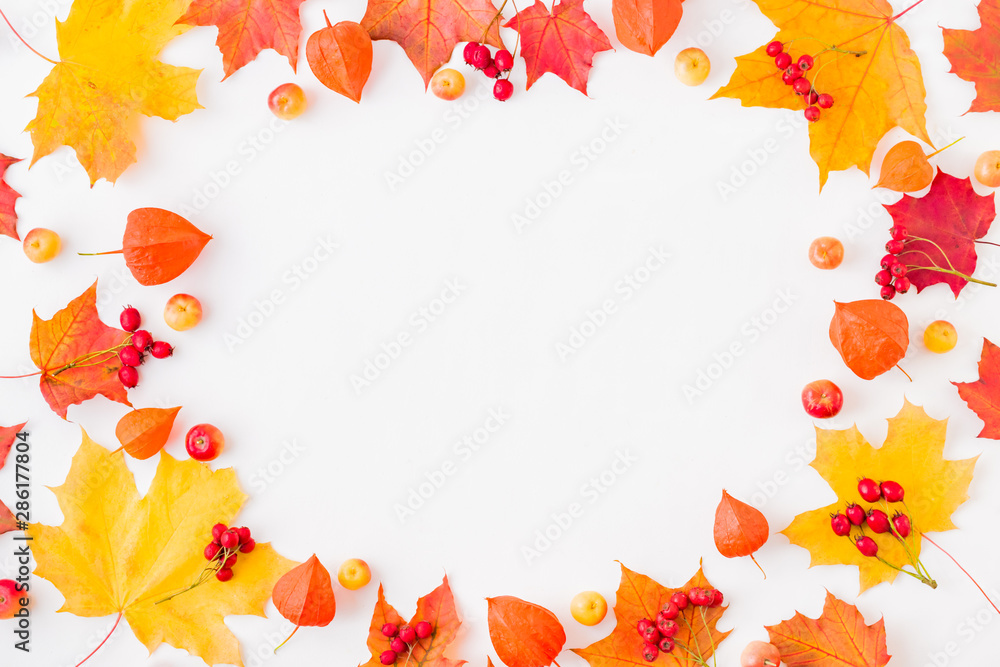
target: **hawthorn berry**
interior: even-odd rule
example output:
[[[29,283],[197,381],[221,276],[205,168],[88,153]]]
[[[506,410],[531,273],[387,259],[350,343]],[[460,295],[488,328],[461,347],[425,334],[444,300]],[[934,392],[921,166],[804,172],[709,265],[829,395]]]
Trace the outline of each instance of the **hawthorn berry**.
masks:
[[[507,79],[498,79],[494,85],[493,90],[494,97],[499,101],[506,101],[512,96],[513,90],[513,84]]]
[[[118,356],[122,364],[126,366],[136,367],[142,364],[144,360],[144,355],[134,347],[130,345],[120,349]]]
[[[657,616],[658,622],[661,616],[667,620],[675,620],[679,615],[680,611],[677,605],[673,602],[666,602],[663,606]]]
[[[141,323],[141,317],[139,311],[135,308],[131,306],[126,306],[120,315],[120,323],[123,329],[127,332],[135,332],[139,327]]]
[[[488,47],[484,45],[478,45],[472,55],[472,64],[475,68],[481,70],[491,63],[492,57],[491,53]]]
[[[890,234],[893,240],[904,241],[907,236],[907,227],[897,224],[890,229]]]
[[[131,340],[131,345],[141,352],[145,351],[153,342],[152,334],[145,330],[138,330],[133,333]]]
[[[658,647],[656,645],[649,643],[645,643],[643,647],[643,651],[642,653],[643,657],[646,661],[651,662],[655,660],[658,655],[659,651]]]
[[[887,301],[892,300],[895,296],[897,291],[894,286],[890,284],[881,287],[880,292],[880,297]]]
[[[786,68],[786,72],[793,81],[798,79],[803,76],[803,72],[795,65],[791,65]]]
[[[818,103],[819,97],[815,90],[811,90],[806,94],[804,96],[804,100],[807,105],[814,105]]]
[[[883,286],[889,285],[892,281],[892,276],[891,271],[883,270],[876,273],[875,280],[876,284]]]
[[[484,75],[488,78],[497,78],[500,74],[500,70],[493,61],[483,69]]]
[[[229,568],[221,568],[215,575],[218,581],[222,582],[226,582],[232,579],[234,575],[233,570]]]
[[[874,532],[878,534],[886,533],[890,531],[888,516],[882,511],[878,509],[871,509],[868,513],[866,521],[868,527]]]
[[[507,49],[500,49],[494,57],[494,64],[502,71],[509,71],[513,66],[514,62],[512,54]]]
[[[391,650],[398,654],[406,651],[408,647],[406,643],[398,636],[391,640],[390,645]]]
[[[883,270],[890,270],[893,265],[899,263],[899,259],[893,254],[886,254],[882,259],[880,265]]]
[[[419,639],[424,639],[430,637],[433,632],[433,628],[430,622],[426,621],[419,621],[414,627],[416,634]]]
[[[669,637],[665,637],[660,640],[658,647],[659,651],[666,653],[671,653],[675,647],[675,643],[673,639]]]
[[[161,359],[169,357],[173,355],[173,349],[171,345],[163,341],[155,341],[150,348],[150,353],[154,358]]]
[[[228,526],[222,523],[218,523],[213,526],[212,531],[213,541],[214,539],[218,545],[218,541],[222,534],[228,530]]]
[[[480,45],[476,42],[469,42],[464,48],[463,52],[463,56],[466,63],[471,66],[473,65],[473,57],[476,50]]]
[[[819,119],[821,114],[820,109],[816,106],[808,106],[804,111],[804,117],[810,122],[817,122]]]
[[[907,275],[907,269],[905,265],[901,263],[896,263],[891,267],[890,272],[892,276],[896,278],[901,278]]]
[[[415,641],[416,637],[416,633],[414,629],[409,625],[402,625],[399,630],[399,638],[403,640],[407,644],[411,644]]]
[[[253,551],[256,545],[255,540],[251,538],[241,545],[239,549],[240,552],[245,554]]]
[[[910,279],[904,276],[896,278],[893,282],[893,286],[896,292],[902,294],[906,293],[909,289],[911,285]]]
[[[653,620],[643,618],[645,619],[640,619],[637,623],[637,630],[640,635],[644,635],[648,628],[654,626]]]
[[[709,606],[714,608],[722,605],[724,601],[724,596],[722,592],[716,588],[711,591],[712,599]]]
[[[809,54],[804,54],[797,60],[797,65],[801,71],[805,72],[812,68],[814,64],[814,60]]]
[[[870,536],[859,536],[855,542],[856,546],[863,555],[867,557],[874,557],[878,551],[878,545]]]
[[[907,515],[897,512],[892,519],[893,528],[894,528],[897,535],[903,538],[908,537],[911,531],[911,523],[909,518]]]
[[[781,70],[786,70],[792,63],[792,57],[787,53],[781,52],[775,57],[774,61],[777,68]]]
[[[670,601],[672,603],[676,606],[678,610],[682,610],[686,608],[689,602],[688,597],[683,591],[679,591],[671,596]]]
[[[885,248],[887,252],[894,255],[898,255],[903,251],[904,245],[902,241],[895,240],[891,240],[886,243]]]
[[[894,481],[888,480],[882,482],[880,485],[880,490],[882,495],[886,500],[888,502],[892,503],[902,501],[905,493],[902,485]]]
[[[828,109],[832,107],[834,103],[834,99],[831,95],[824,93],[819,95],[816,104],[823,109]]]
[[[381,631],[383,635],[390,638],[394,637],[398,635],[399,629],[397,625],[392,623],[386,623],[382,626]]]
[[[204,550],[204,555],[205,559],[210,561],[214,560],[216,556],[222,548],[220,546],[213,542],[207,545]]]
[[[137,386],[139,377],[138,372],[133,366],[122,366],[118,372],[118,377],[120,382],[127,390]]]
[[[803,77],[795,79],[793,83],[793,89],[796,93],[800,95],[804,95],[810,91],[812,87],[811,82],[807,79]]]
[[[661,638],[661,634],[655,625],[650,625],[642,634],[642,636],[645,641],[649,643],[654,644],[658,643]]]
[[[878,501],[881,497],[881,491],[879,485],[869,478],[864,478],[858,481],[858,491],[860,496],[867,502],[872,503]]]
[[[786,72],[782,74],[782,78],[783,82],[787,85],[792,85],[794,82],[795,78],[790,76],[787,72]]]
[[[238,547],[240,541],[237,533],[231,530],[226,530],[219,538],[221,546],[226,549],[233,550]]]
[[[231,569],[234,566],[238,559],[238,554],[233,553],[226,559],[223,565],[223,568],[227,568]]]
[[[775,57],[783,52],[783,45],[781,41],[776,40],[769,43],[766,47],[765,51],[767,55],[771,57]]]
[[[386,665],[392,665],[396,662],[397,656],[396,652],[390,650],[386,650],[380,654],[380,660],[381,664]]]
[[[838,513],[831,518],[831,526],[834,533],[839,536],[845,536],[850,534],[851,530],[851,521],[844,514]]]
[[[246,527],[238,527],[236,531],[241,544],[248,542],[252,537],[250,529]]]
[[[845,513],[850,522],[855,526],[859,526],[865,521],[866,515],[864,510],[859,505],[852,503],[846,507]]]
[[[670,638],[675,636],[679,631],[679,625],[673,620],[658,617],[656,627],[662,637]]]

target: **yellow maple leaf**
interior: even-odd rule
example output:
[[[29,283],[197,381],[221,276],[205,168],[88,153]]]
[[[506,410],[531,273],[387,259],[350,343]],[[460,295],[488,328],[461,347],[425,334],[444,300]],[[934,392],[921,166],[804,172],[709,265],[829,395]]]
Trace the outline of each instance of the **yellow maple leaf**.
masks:
[[[811,551],[811,566],[837,564],[859,565],[861,591],[883,582],[892,582],[900,573],[876,559],[863,556],[856,547],[852,538],[836,536],[831,527],[831,515],[844,511],[847,503],[857,503],[868,508],[859,496],[858,479],[868,477],[878,482],[890,480],[900,483],[905,491],[904,503],[885,503],[881,500],[876,506],[891,516],[897,509],[910,517],[914,533],[907,543],[918,557],[921,544],[919,533],[950,530],[956,528],[950,516],[968,497],[968,489],[978,457],[960,460],[947,460],[943,458],[947,421],[931,419],[922,408],[904,401],[904,406],[895,418],[890,418],[886,440],[880,449],[873,448],[855,427],[844,430],[817,429],[817,453],[812,465],[837,493],[837,501],[826,507],[798,515],[782,533],[793,543]],[[866,531],[878,544],[878,555],[891,563],[902,566],[908,562],[906,553],[897,539],[888,533],[878,534]]]
[[[56,64],[33,95],[39,100],[36,116],[27,126],[35,148],[31,164],[65,144],[72,147],[89,174],[92,186],[101,177],[113,182],[136,160],[136,147],[132,135],[136,132],[137,114],[160,117],[171,121],[198,108],[195,86],[201,70],[164,64],[156,58],[167,42],[187,30],[188,26],[174,24],[187,8],[190,0],[75,0],[66,21],[57,23],[57,40],[61,61]]]
[[[240,554],[231,580],[222,584],[212,577],[208,582],[165,602],[157,602],[188,587],[206,568],[203,552],[216,522],[230,524],[247,497],[240,490],[233,469],[215,470],[193,460],[177,461],[164,452],[146,497],[140,497],[121,452],[113,454],[83,433],[82,445],[74,457],[66,482],[54,490],[65,519],[60,528],[31,523],[29,530],[37,575],[52,582],[66,598],[61,610],[89,618],[121,614],[151,654],[162,642],[186,650],[210,663],[242,665],[238,641],[223,622],[226,615],[264,615],[264,608],[276,581],[297,563],[279,556],[268,544],[258,544],[250,554]]]
[[[925,121],[926,104],[920,64],[905,32],[896,22],[908,9],[896,15],[887,0],[755,0],[761,10],[780,30],[774,39],[783,42],[795,63],[802,54],[814,56],[814,66],[805,75],[813,84],[816,92],[830,94],[834,100],[832,108],[822,110],[818,122],[809,123],[810,152],[820,171],[820,188],[825,184],[830,172],[857,166],[868,175],[873,154],[879,141],[891,129],[898,126],[929,144]],[[746,106],[805,110],[804,98],[783,82],[781,70],[776,67],[775,58],[767,55],[765,44],[752,53],[737,58],[737,67],[729,83],[714,94],[713,98],[728,97],[738,99]]]

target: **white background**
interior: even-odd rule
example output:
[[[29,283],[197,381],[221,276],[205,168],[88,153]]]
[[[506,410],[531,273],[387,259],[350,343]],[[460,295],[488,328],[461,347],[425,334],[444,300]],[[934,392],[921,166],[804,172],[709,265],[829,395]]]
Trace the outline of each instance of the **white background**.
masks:
[[[1000,453],[948,381],[974,381],[983,337],[1000,338],[999,293],[970,285],[957,302],[944,285],[898,299],[912,322],[906,369],[865,383],[846,369],[827,337],[834,302],[877,297],[874,276],[891,221],[880,203],[893,201],[858,170],[834,174],[821,195],[801,113],[742,108],[733,100],[706,101],[731,75],[735,57],[772,38],[774,27],[746,0],[690,0],[677,33],[654,59],[627,51],[615,39],[609,1],[586,5],[618,50],[597,55],[587,98],[550,73],[525,94],[523,60],[514,70],[515,97],[503,104],[491,100],[483,79],[453,59],[469,80],[465,97],[451,104],[424,93],[421,79],[395,42],[376,42],[374,69],[359,106],[319,85],[304,62],[304,37],[323,25],[322,8],[335,20],[360,20],[365,2],[303,3],[303,57],[297,74],[271,50],[224,82],[214,29],[192,29],[162,54],[169,63],[205,68],[197,86],[202,109],[173,122],[142,118],[138,161],[112,186],[101,180],[93,190],[70,149],[10,168],[7,181],[21,193],[19,232],[45,226],[61,233],[65,250],[52,264],[31,265],[13,240],[0,240],[0,368],[8,374],[31,371],[27,342],[33,307],[46,319],[98,279],[101,315],[112,324],[125,303],[138,306],[152,332],[177,346],[176,357],[142,367],[135,406],[183,406],[167,451],[183,457],[183,433],[197,422],[215,423],[229,443],[215,466],[233,466],[252,498],[239,520],[291,559],[317,554],[333,572],[346,557],[364,557],[403,615],[448,572],[465,626],[449,655],[481,666],[490,651],[484,596],[513,594],[554,609],[568,630],[567,647],[583,647],[611,632],[614,614],[595,629],[575,624],[567,607],[576,592],[596,588],[613,604],[621,562],[668,585],[680,585],[703,564],[730,604],[720,627],[735,630],[719,651],[719,665],[734,665],[743,646],[797,611],[816,617],[826,589],[859,607],[870,624],[884,614],[893,665],[991,665],[1000,646],[997,621],[983,598],[950,562],[928,544],[923,561],[941,584],[936,592],[906,577],[858,596],[857,570],[843,566],[808,569],[809,554],[777,534],[797,513],[831,503],[832,491],[807,463],[815,424],[802,410],[798,392],[811,379],[831,378],[845,390],[845,408],[827,427],[857,426],[876,445],[905,397],[949,423],[947,457],[981,456],[967,503],[953,516],[960,530],[936,536],[1000,600],[996,515],[1000,505]],[[928,130],[938,146],[967,137],[935,160],[952,175],[969,176],[979,152],[1000,147],[995,114],[966,114],[975,87],[948,73],[940,27],[977,28],[973,2],[927,1],[903,22],[922,64],[928,95]],[[114,425],[126,409],[101,398],[70,409],[68,423],[53,415],[30,378],[0,384],[0,424],[28,421],[33,444],[34,518],[55,525],[62,519],[49,487],[63,482],[84,425],[95,440],[114,448]],[[305,629],[275,657],[268,640],[291,629],[269,604],[268,618],[230,617],[248,665],[357,664],[366,660],[365,638],[377,585],[356,592],[338,591],[338,618],[326,629]],[[127,212],[143,205],[182,211],[214,239],[191,269],[167,286],[141,287],[124,271],[121,257],[78,257],[75,253],[119,249]],[[32,653],[27,663],[0,633],[1,664],[73,665],[103,637],[113,621],[55,613],[63,598],[47,581],[35,580]],[[0,153],[29,158],[33,91],[50,66],[1,34]],[[726,560],[713,547],[712,518],[723,487],[763,509],[774,533],[759,555],[767,581],[748,559]],[[53,14],[65,19],[70,3],[17,0],[4,8],[40,51],[56,57]],[[266,94],[288,80],[303,85],[311,103],[305,115],[273,134]],[[158,314],[176,292],[194,293],[205,305],[205,321],[190,332],[171,333]],[[674,55],[700,41],[714,67],[706,85],[686,89],[672,75]],[[360,395],[349,380],[402,331],[413,341]],[[838,235],[847,248],[841,269],[823,273],[807,263],[806,248],[817,235]],[[458,470],[404,523],[393,508],[450,459]],[[491,408],[502,408],[511,418],[474,456],[463,461],[452,445],[483,424]],[[576,354],[562,360],[556,349],[608,298],[618,309]],[[543,554],[529,563],[521,551],[575,501],[584,512]],[[941,316],[957,325],[960,344],[949,355],[933,356],[920,343],[923,326]],[[92,664],[140,665],[147,651],[124,627]],[[702,395],[689,402],[683,389],[737,341],[746,349]],[[671,256],[629,300],[614,286],[644,263],[652,246]],[[464,286],[461,295],[423,332],[410,319],[439,295],[450,279]],[[620,451],[637,460],[591,504],[581,488],[611,465]],[[180,667],[201,662],[165,645],[145,665]],[[551,204],[520,233],[511,219],[532,201]],[[984,246],[977,276],[996,279],[1000,253]],[[384,176],[410,160],[422,163],[393,190]],[[572,183],[551,202],[540,196],[563,169]],[[0,538],[0,575],[13,573],[12,541]],[[260,325],[238,346],[225,342],[248,317]],[[284,300],[267,319],[252,315],[276,289]],[[319,238],[339,244],[332,258],[311,264]],[[212,178],[232,160],[241,172],[221,189]],[[156,460],[129,463],[144,490]],[[718,190],[741,170],[753,173],[726,199]],[[791,294],[792,305],[775,318],[769,310],[780,293]],[[13,471],[0,472],[0,496],[10,502]],[[902,135],[893,131],[881,144],[874,165]],[[598,141],[610,121],[621,128],[609,143]],[[304,282],[291,279],[295,267],[315,269]],[[584,662],[566,651],[559,664],[574,667]],[[579,151],[591,143],[602,152],[591,160]],[[443,135],[429,155],[414,151]]]

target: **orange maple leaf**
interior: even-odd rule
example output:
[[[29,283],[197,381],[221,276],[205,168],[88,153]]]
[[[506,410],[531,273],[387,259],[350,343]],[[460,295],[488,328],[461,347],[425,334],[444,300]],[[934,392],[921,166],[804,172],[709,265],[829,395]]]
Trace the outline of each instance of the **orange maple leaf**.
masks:
[[[16,201],[20,195],[4,181],[5,171],[12,165],[21,160],[0,154],[0,234],[8,236],[17,240],[21,240],[16,231],[17,219],[15,208]]]
[[[951,63],[952,67],[950,71],[965,80],[975,82],[977,94],[969,110],[973,112],[1000,111],[1000,0],[982,0],[978,7],[981,27],[977,30],[944,29],[944,54]]]
[[[762,11],[780,29],[774,39],[786,44],[795,61],[803,54],[811,55],[815,61],[812,69],[806,73],[816,92],[830,94],[834,100],[832,108],[822,110],[820,119],[809,127],[811,157],[819,166],[820,188],[825,184],[831,171],[845,170],[855,165],[868,175],[876,146],[887,132],[897,126],[930,144],[925,125],[925,94],[920,65],[904,30],[897,25],[898,19],[924,0],[920,0],[896,15],[887,0],[755,0]],[[798,110],[805,109],[803,98],[782,81],[782,72],[762,46],[753,52],[737,58],[737,68],[728,84],[714,94],[713,98],[727,97],[739,99],[743,105]]]

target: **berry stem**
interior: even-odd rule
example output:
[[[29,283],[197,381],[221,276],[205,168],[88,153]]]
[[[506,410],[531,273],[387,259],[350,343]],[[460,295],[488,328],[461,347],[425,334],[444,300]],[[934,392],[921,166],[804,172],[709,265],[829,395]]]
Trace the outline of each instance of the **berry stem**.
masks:
[[[113,634],[118,626],[123,616],[123,611],[120,611],[111,630],[98,646],[87,656],[75,666],[78,667],[84,663],[100,650]]]
[[[971,574],[949,553],[925,534],[922,536],[930,543],[951,559],[959,568],[968,577],[996,611],[1000,614],[1000,611]]]
[[[504,9],[508,0],[504,0],[503,4],[501,6],[489,23],[484,31],[483,36],[479,43],[487,43],[488,32],[492,27],[495,22],[501,17],[503,9]]]
[[[712,651],[713,665],[714,667],[716,664],[716,646],[710,630],[704,607],[699,606],[699,610],[702,620],[704,626],[708,634]]]
[[[16,37],[32,52],[43,59],[54,65],[58,65],[59,63],[47,57],[39,52],[26,42],[13,26],[4,12],[0,8],[0,15],[4,20]]]
[[[290,635],[280,644],[274,649],[274,653],[283,646],[296,634],[298,630],[301,626],[297,625]]]
[[[911,266],[907,265],[907,271],[916,270],[927,270],[934,271],[957,276],[969,282],[984,285],[984,286],[997,287],[997,284],[990,282],[977,279],[960,272],[954,270],[946,269],[939,267]]]
[[[926,156],[929,159],[937,155],[947,149],[953,146],[965,138],[964,136],[963,136],[940,149],[937,150],[930,154]]]
[[[917,573],[906,570],[887,561],[876,553],[875,557],[878,561],[893,569],[906,574],[929,586],[933,589],[937,589],[937,584],[934,580]]]
[[[680,642],[675,642],[675,646],[682,649],[692,656],[692,657],[696,662],[704,667],[708,667],[707,663],[701,657],[701,656],[693,651],[687,646]],[[692,637],[694,637],[693,630],[692,632]]]
[[[688,628],[695,645],[695,647],[697,654],[692,653],[692,655],[696,655],[697,659],[700,660],[702,665],[707,665],[702,657],[702,653],[696,632],[691,624],[683,614],[680,617]]]

